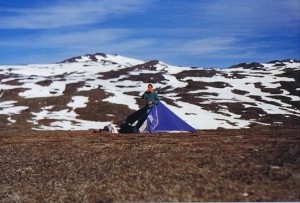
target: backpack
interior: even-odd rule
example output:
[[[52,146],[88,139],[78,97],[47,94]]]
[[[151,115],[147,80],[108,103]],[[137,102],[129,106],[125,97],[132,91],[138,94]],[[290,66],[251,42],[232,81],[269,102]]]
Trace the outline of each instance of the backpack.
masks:
[[[104,132],[117,133],[117,131],[113,125],[112,122],[111,124],[104,126],[103,131]]]

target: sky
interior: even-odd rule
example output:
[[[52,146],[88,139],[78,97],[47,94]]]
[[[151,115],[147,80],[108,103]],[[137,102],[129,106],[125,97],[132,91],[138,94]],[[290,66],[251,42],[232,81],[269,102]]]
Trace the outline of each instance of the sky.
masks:
[[[36,64],[55,63],[76,56],[98,53],[116,54],[146,61],[153,60],[159,60],[171,65],[181,66],[225,68],[240,63],[263,62],[286,59],[300,59],[300,0],[169,0],[29,0],[0,0],[0,65]]]

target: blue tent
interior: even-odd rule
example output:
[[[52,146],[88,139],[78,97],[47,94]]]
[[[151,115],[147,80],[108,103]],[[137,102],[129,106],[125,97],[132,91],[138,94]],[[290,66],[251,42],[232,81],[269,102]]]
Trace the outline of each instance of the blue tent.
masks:
[[[156,105],[155,105],[150,109],[143,108],[135,112],[127,117],[125,123],[121,127],[120,132],[122,133],[139,132],[146,133],[169,132],[193,132],[197,130],[195,129],[180,118],[162,103],[160,102]]]

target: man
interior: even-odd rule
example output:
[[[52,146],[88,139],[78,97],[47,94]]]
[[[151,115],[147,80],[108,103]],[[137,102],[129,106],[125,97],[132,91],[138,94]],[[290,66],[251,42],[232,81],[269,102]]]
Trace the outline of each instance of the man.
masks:
[[[153,90],[153,85],[149,84],[147,89],[142,96],[142,98],[145,102],[145,106],[127,117],[125,121],[121,126],[120,133],[131,133],[142,132],[144,124],[151,109],[154,105],[159,103],[159,98],[157,93],[158,92]]]
[[[157,93],[158,92],[153,90],[153,86],[152,84],[148,84],[148,88],[142,96],[142,97],[146,104],[145,106],[147,109],[151,109],[153,106],[154,105],[159,103],[159,98]]]

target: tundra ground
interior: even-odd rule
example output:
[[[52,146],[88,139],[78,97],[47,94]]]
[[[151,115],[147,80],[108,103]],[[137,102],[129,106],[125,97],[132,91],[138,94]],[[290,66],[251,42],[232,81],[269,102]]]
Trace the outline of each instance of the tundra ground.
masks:
[[[199,131],[194,133],[124,134],[116,134],[94,133],[82,131],[2,131],[0,135],[0,202],[98,202],[161,201],[300,201],[300,129],[268,127],[255,128],[236,130],[221,130]]]

